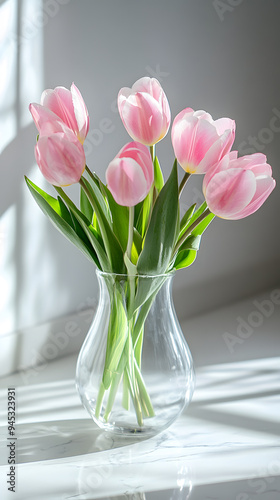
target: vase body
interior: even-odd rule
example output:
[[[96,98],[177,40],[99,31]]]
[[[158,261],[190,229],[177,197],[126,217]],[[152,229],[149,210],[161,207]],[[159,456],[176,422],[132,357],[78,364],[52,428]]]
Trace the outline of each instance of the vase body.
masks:
[[[76,386],[82,402],[90,415],[99,427],[112,432],[129,435],[133,434],[140,437],[152,436],[168,427],[178,416],[191,400],[194,388],[194,372],[191,354],[181,330],[174,308],[172,298],[172,281],[174,275],[147,276],[133,276],[110,274],[97,271],[99,286],[99,304],[94,318],[78,358],[76,373]]]

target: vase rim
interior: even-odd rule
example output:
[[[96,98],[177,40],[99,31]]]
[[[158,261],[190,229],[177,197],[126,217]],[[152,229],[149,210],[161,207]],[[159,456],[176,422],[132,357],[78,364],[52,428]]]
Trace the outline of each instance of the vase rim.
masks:
[[[97,275],[102,277],[111,276],[117,276],[125,278],[131,277],[144,278],[150,278],[148,279],[154,278],[167,277],[165,278],[173,277],[175,274],[176,270],[172,270],[168,272],[164,273],[152,274],[140,274],[136,273],[135,275],[130,275],[126,273],[119,273],[102,271],[98,269],[96,269],[96,273]]]

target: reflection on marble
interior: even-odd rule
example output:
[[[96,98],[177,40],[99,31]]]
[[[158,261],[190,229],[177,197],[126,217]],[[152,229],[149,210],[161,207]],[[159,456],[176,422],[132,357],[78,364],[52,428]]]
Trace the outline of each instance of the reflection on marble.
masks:
[[[81,404],[75,388],[74,379],[77,354],[48,362],[42,365],[29,367],[26,371],[0,378],[0,500],[8,500],[13,497],[17,500],[89,500],[97,499],[132,500],[280,500],[280,369],[279,308],[258,328],[231,353],[223,340],[224,331],[236,333],[236,318],[241,317],[246,319],[254,307],[253,298],[243,302],[186,322],[183,326],[196,366],[197,382],[193,400],[190,406],[169,429],[151,439],[143,441],[124,441],[100,430],[91,420]],[[7,491],[7,387],[15,386],[17,394],[17,492],[13,495]]]
[[[204,485],[191,488],[180,488],[141,493],[135,493],[115,496],[113,497],[106,497],[106,500],[254,500],[279,500],[280,496],[280,478],[276,476],[260,477],[243,481],[239,481]]]
[[[251,477],[267,477],[267,485],[274,488],[276,484],[272,477],[280,475],[280,428],[279,424],[280,404],[280,379],[279,374],[280,358],[274,358],[200,367],[197,371],[197,384],[193,403],[168,430],[151,439],[134,443],[133,436],[130,442],[101,431],[88,417],[87,413],[81,405],[75,389],[74,380],[75,356],[70,357],[50,363],[26,384],[20,373],[1,379],[0,406],[1,484],[6,484],[7,454],[6,399],[8,386],[15,386],[17,391],[17,476],[18,492],[14,497],[23,500],[64,500],[69,499],[86,500],[102,498],[124,498],[145,499],[178,499],[219,498],[239,500],[249,500],[252,496],[246,496],[250,486],[245,482],[246,487],[234,496],[196,496],[196,492],[201,485],[230,481],[246,480]],[[1,500],[9,497],[5,486],[1,491]],[[280,497],[259,496],[258,499],[279,500]],[[165,489],[170,491],[159,496],[152,492]],[[268,488],[263,492],[268,494]]]

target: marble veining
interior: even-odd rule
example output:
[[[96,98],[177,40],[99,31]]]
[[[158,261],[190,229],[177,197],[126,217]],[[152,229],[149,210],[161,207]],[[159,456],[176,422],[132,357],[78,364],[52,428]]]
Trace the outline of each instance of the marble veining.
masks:
[[[219,363],[212,363],[209,350],[209,364],[204,363],[196,369],[197,380],[195,394],[190,406],[169,429],[151,439],[135,442],[134,438],[125,440],[100,430],[89,417],[81,404],[75,388],[74,378],[77,355],[70,355],[38,367],[32,367],[32,371],[13,374],[0,378],[0,472],[1,500],[12,498],[6,487],[7,461],[7,387],[16,387],[17,401],[16,435],[17,439],[17,492],[12,496],[17,500],[89,500],[105,498],[115,500],[205,500],[280,500],[280,359],[274,347],[273,356],[248,360],[238,358]]]

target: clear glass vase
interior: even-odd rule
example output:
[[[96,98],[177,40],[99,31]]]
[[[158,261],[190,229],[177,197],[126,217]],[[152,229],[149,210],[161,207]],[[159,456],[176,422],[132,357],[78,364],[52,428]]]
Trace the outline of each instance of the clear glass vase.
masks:
[[[174,274],[169,274],[154,276],[134,276],[105,273],[97,271],[100,290],[99,303],[95,316],[78,358],[76,374],[76,384],[82,403],[98,426],[111,432],[142,437],[152,436],[167,428],[177,417],[191,400],[194,388],[194,374],[192,358],[178,321],[172,301],[172,282]]]

